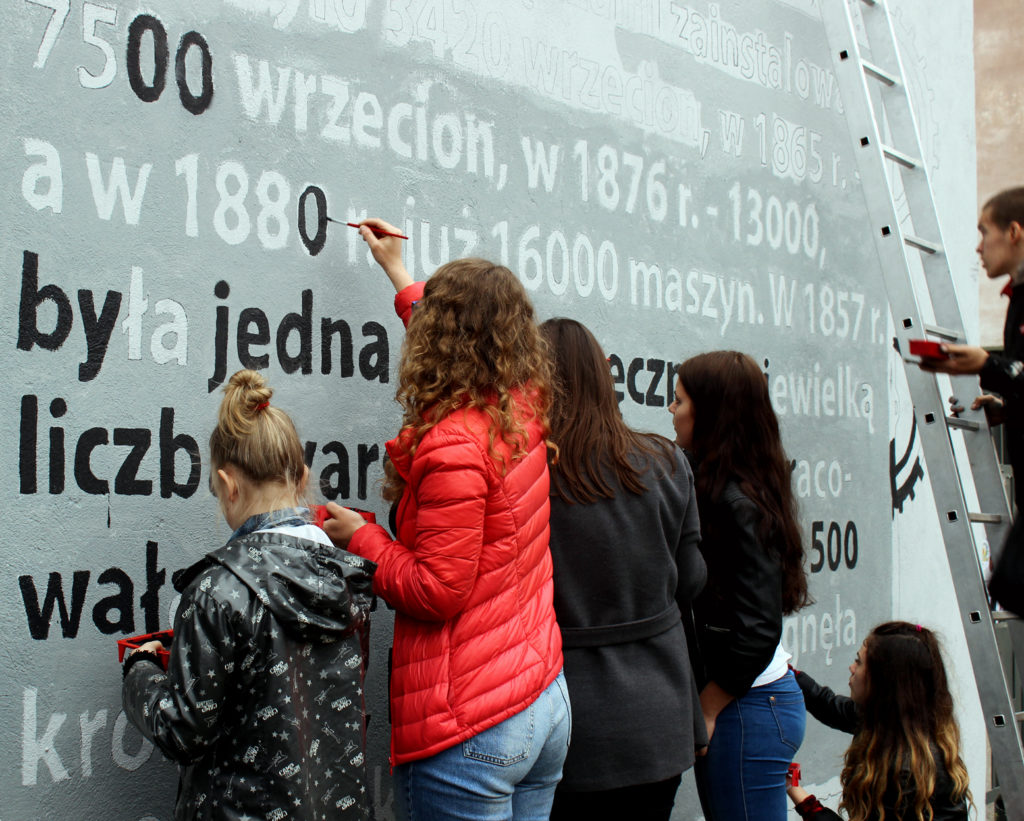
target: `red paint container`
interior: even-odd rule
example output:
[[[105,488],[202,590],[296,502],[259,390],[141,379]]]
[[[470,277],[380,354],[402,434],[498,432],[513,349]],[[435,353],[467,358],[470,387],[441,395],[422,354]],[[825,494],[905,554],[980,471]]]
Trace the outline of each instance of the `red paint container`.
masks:
[[[117,641],[118,651],[118,662],[122,662],[127,651],[134,650],[151,641],[160,641],[163,647],[157,650],[157,655],[162,667],[166,670],[170,652],[169,648],[173,640],[173,630],[167,630],[120,639]]]

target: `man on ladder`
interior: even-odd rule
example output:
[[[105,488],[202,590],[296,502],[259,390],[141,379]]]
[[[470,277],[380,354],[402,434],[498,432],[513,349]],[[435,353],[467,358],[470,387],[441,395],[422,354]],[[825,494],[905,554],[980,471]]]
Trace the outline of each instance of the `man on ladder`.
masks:
[[[984,394],[973,399],[972,410],[984,409],[989,426],[1003,424],[1004,438],[1014,478],[1014,501],[1018,510],[1024,510],[1024,186],[1001,191],[986,202],[979,217],[978,228],[981,238],[976,249],[989,280],[1009,274],[1010,280],[1001,292],[1010,298],[1004,325],[1002,354],[991,354],[980,346],[948,344],[941,346],[949,359],[923,359],[920,366],[925,370],[954,374],[979,374],[981,388],[999,395]],[[1017,586],[994,578],[989,592],[1006,608],[1022,616],[1024,591],[1013,589]],[[1024,519],[1018,513],[1003,550],[1007,551],[1024,539]],[[954,416],[963,410],[954,396],[950,400]],[[1001,799],[997,810],[1004,810]]]
[[[973,400],[972,411],[984,407],[989,425],[1003,424],[1010,463],[1014,474],[1015,502],[1018,509],[1024,509],[1024,186],[1003,191],[988,200],[982,209],[978,224],[981,239],[976,249],[989,280],[1010,275],[1010,281],[1002,292],[1010,298],[1003,334],[1004,346],[1002,355],[992,354],[977,346],[947,344],[942,347],[949,359],[924,359],[920,366],[926,370],[954,374],[980,374],[981,388],[999,395],[984,394]],[[954,414],[963,410],[954,397],[951,401]]]

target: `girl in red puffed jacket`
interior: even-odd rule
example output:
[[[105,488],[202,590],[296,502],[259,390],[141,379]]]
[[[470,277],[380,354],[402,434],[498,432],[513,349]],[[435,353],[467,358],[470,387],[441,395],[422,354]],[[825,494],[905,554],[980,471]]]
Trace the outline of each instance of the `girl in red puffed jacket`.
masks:
[[[408,328],[401,359],[397,398],[404,411],[402,431],[390,443],[384,498],[398,502],[396,540],[357,514],[333,504],[325,528],[336,544],[377,563],[374,588],[396,611],[390,696],[396,804],[400,818],[547,819],[568,745],[570,716],[562,669],[561,641],[553,610],[546,445],[550,368],[531,304],[520,282],[508,269],[477,258],[443,264],[426,283],[413,283],[402,261],[400,239],[380,232],[398,232],[382,220],[365,220],[361,235],[397,289],[396,309]]]

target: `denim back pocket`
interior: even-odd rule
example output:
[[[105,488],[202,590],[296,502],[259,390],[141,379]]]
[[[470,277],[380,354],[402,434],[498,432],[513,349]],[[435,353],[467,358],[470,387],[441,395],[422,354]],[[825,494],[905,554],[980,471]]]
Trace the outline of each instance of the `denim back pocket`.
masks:
[[[780,741],[792,749],[796,753],[803,741],[806,724],[806,708],[802,693],[798,691],[794,693],[785,693],[769,696],[769,703],[779,734]]]
[[[463,742],[463,751],[464,757],[500,766],[511,766],[529,757],[533,742],[535,727],[535,703],[494,726],[482,731]]]

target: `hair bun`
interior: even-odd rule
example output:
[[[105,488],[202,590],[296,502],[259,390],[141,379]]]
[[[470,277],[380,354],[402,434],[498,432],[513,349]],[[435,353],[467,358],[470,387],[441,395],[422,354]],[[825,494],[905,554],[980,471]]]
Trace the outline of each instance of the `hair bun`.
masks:
[[[255,414],[267,407],[274,392],[262,374],[255,370],[247,369],[234,373],[225,388],[225,393],[230,397],[237,412]]]
[[[242,469],[250,480],[284,482],[298,493],[306,486],[304,451],[289,415],[281,408],[267,409],[273,392],[263,375],[254,370],[244,369],[233,374],[223,388],[224,396],[218,412],[218,423],[210,439],[211,465],[232,464]]]
[[[258,415],[265,409],[273,393],[264,376],[255,370],[247,369],[235,372],[223,389],[225,395],[218,414],[219,423],[234,437],[244,437],[250,435],[256,424]]]

